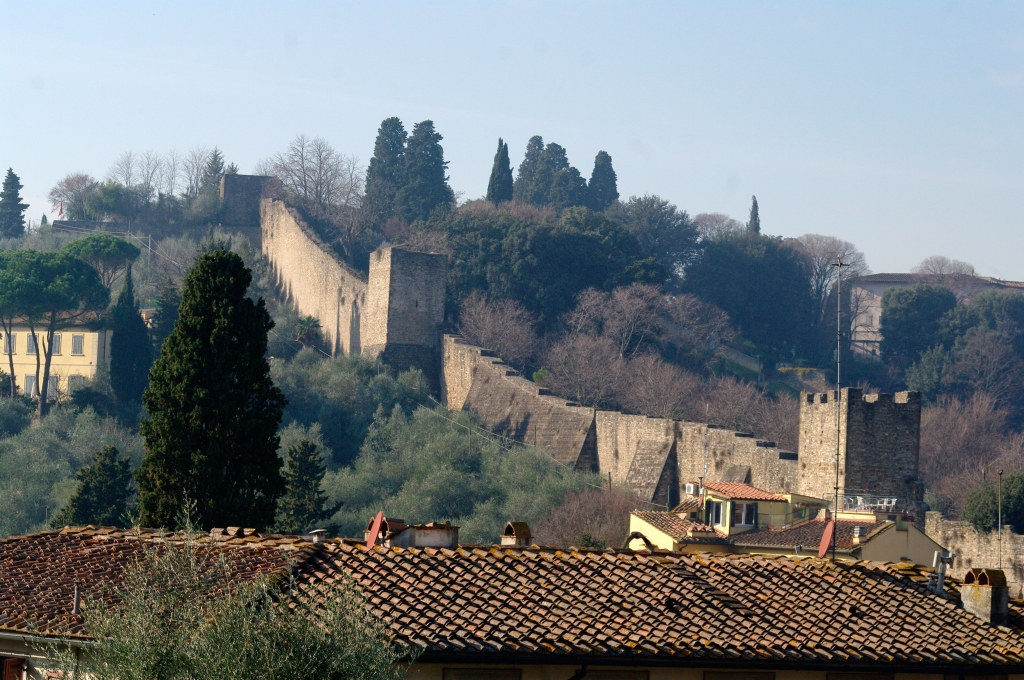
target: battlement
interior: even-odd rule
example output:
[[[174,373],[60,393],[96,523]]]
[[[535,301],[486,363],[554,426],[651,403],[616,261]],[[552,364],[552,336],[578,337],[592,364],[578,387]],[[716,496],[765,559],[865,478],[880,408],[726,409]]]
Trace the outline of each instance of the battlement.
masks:
[[[889,404],[898,405],[903,405],[920,410],[921,398],[919,392],[903,391],[894,394],[882,393],[864,395],[861,389],[854,388],[843,388],[844,400],[852,402],[861,401],[866,404],[881,405]],[[835,390],[823,393],[802,393],[802,403],[819,405],[824,404],[831,404],[834,409],[837,394]]]

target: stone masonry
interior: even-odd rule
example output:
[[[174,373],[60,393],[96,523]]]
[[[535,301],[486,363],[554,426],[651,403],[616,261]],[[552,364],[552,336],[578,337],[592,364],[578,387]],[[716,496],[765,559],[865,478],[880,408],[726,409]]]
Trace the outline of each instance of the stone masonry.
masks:
[[[941,512],[930,511],[925,513],[925,533],[933,540],[943,546],[954,555],[954,561],[948,573],[959,580],[972,568],[996,568],[999,563],[999,537],[997,531],[981,532],[967,521],[945,519]],[[1002,567],[1008,579],[1012,597],[1021,597],[1024,583],[1024,535],[1013,533],[1013,526],[1005,525],[1002,534]]]

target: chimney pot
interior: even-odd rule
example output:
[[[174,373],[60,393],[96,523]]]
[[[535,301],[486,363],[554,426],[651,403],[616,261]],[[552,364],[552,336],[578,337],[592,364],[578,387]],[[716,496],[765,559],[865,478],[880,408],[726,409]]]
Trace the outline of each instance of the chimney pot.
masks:
[[[78,616],[81,612],[81,604],[80,587],[77,581],[74,586],[73,605],[71,614]]]
[[[1006,625],[1008,616],[1008,589],[1005,575],[1002,570],[992,569],[972,569],[965,575],[961,591],[961,599],[965,610],[993,625]]]
[[[531,544],[532,535],[527,523],[520,521],[508,521],[500,538],[500,544],[505,547],[525,547]]]
[[[310,537],[311,541],[314,545],[320,545],[324,543],[325,538],[326,530],[322,529],[314,529],[309,532]]]

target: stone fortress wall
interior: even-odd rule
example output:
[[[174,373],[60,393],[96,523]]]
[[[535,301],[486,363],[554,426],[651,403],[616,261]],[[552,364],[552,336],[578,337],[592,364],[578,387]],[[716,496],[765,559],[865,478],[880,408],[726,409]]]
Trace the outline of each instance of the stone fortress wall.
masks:
[[[967,521],[945,519],[941,512],[930,511],[925,513],[925,534],[954,554],[953,563],[947,573],[960,580],[970,568],[991,568],[999,565],[999,535],[997,531],[981,532]],[[1013,533],[1013,527],[1006,525],[1002,533],[1002,568],[1006,574],[1013,597],[1021,597],[1024,584],[1024,535]]]
[[[372,358],[380,357],[401,368],[417,366],[435,381],[440,358],[440,335],[443,322],[447,256],[409,251],[399,246],[381,248],[371,254],[369,275],[366,279],[339,259],[285,202],[274,198],[264,198],[259,201],[262,252],[271,265],[280,294],[297,307],[300,314],[314,316],[320,321],[322,334],[333,355],[366,354]]]

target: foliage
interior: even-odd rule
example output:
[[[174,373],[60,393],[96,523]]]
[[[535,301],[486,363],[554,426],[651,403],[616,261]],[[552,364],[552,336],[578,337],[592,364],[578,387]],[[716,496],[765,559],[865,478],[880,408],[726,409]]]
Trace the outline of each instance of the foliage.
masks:
[[[9,168],[6,174],[0,193],[0,236],[5,238],[18,237],[24,234],[25,226],[24,213],[29,205],[22,202],[20,191],[23,187],[18,176]]]
[[[759,215],[759,210],[756,196],[752,196],[752,200],[749,219],[746,226],[748,233],[755,235],[760,234],[761,231]]]
[[[311,349],[303,349],[290,360],[274,360],[270,371],[274,381],[288,399],[284,417],[285,425],[295,423],[305,426],[320,424],[330,466],[334,468],[352,463],[356,456],[376,413],[390,414],[394,408],[407,413],[428,400],[429,390],[420,371],[409,371],[397,375],[390,367],[359,356],[340,356],[328,358]]]
[[[582,207],[566,209],[557,223],[541,214],[525,215],[514,202],[497,207],[480,202],[432,219],[429,224],[432,229],[446,233],[452,249],[448,293],[452,303],[458,304],[474,290],[496,299],[516,300],[537,317],[542,327],[550,328],[578,294],[589,287],[606,290],[637,281],[645,283],[662,281],[665,270],[645,256],[635,238],[614,220]]]
[[[682,275],[683,268],[692,261],[697,252],[698,236],[697,229],[687,213],[678,209],[675,205],[655,195],[645,195],[641,197],[632,196],[624,203],[617,204],[608,212],[615,218],[634,236],[645,254],[655,258],[664,268],[671,281]]]
[[[129,489],[132,478],[129,459],[118,459],[120,454],[115,446],[106,446],[95,453],[93,463],[80,469],[75,476],[78,481],[78,486],[70,500],[50,521],[50,527],[79,526],[90,524],[100,526],[125,526]]]
[[[488,184],[486,199],[496,205],[513,199],[513,177],[509,158],[508,145],[499,137],[497,150]]]
[[[627,489],[618,487],[604,487],[599,489],[589,488],[579,493],[567,495],[565,501],[532,527],[533,541],[539,545],[565,547],[571,546],[599,548],[603,547],[620,548],[629,532],[629,514],[638,508],[638,498]]]
[[[282,533],[303,533],[314,528],[317,523],[334,515],[340,508],[340,503],[331,505],[321,487],[322,482],[326,469],[322,461],[322,454],[317,445],[307,439],[303,439],[288,447],[286,467],[283,474],[286,484],[286,491],[279,501],[277,513],[276,530]]]
[[[524,159],[519,166],[513,189],[513,200],[523,203],[534,204],[539,204],[543,202],[544,196],[533,196],[534,188],[534,182],[541,157],[544,151],[544,144],[541,136],[533,136],[528,141]]]
[[[386,119],[381,123],[375,143],[373,155],[367,168],[365,192],[363,203],[364,219],[376,228],[382,225],[394,215],[394,204],[396,193],[404,183],[405,149],[407,134],[401,120],[396,117]]]
[[[95,452],[106,446],[114,446],[137,465],[143,454],[142,440],[137,434],[119,424],[116,419],[99,417],[92,409],[58,408],[42,419],[26,427],[25,405],[5,398],[0,401],[0,419],[12,428],[0,438],[0,536],[22,534],[45,527],[49,516],[67,503],[77,486],[73,476],[80,469],[94,461]]]
[[[152,348],[147,328],[140,314],[133,286],[131,265],[128,265],[124,280],[124,284],[111,314],[111,326],[113,333],[111,340],[110,381],[118,400],[124,403],[141,404],[142,395],[148,383],[148,374],[152,359]]]
[[[800,351],[807,339],[810,326],[811,295],[806,264],[797,252],[783,244],[780,238],[740,231],[718,240],[705,242],[695,261],[687,267],[683,284],[684,291],[692,293],[726,312],[743,335],[768,356],[790,359]]]
[[[443,150],[440,144],[442,136],[434,130],[433,122],[427,119],[415,125],[407,143],[404,156],[403,183],[396,193],[394,201],[394,215],[407,222],[428,219],[435,208],[451,205],[454,201],[454,193],[448,184],[447,169],[448,163],[444,159]]]
[[[905,288],[892,287],[885,292],[882,299],[881,332],[883,337],[880,348],[883,359],[907,367],[925,351],[940,341],[940,324],[942,317],[956,306],[956,298],[947,288],[926,284],[916,284]]]
[[[220,250],[203,255],[186,277],[178,320],[153,367],[143,401],[149,416],[140,426],[148,451],[136,475],[139,486],[140,519],[144,525],[170,527],[177,521],[187,497],[195,502],[203,527],[232,525],[262,528],[273,523],[277,498],[285,488],[280,473],[277,430],[286,400],[271,379],[265,357],[268,331],[274,326],[261,298],[257,303],[245,296],[253,276],[236,253]]]
[[[612,158],[608,153],[602,150],[596,155],[593,170],[587,188],[587,208],[600,212],[608,208],[618,200],[619,196],[617,189],[617,177],[612,165]]]
[[[368,612],[365,599],[347,575],[317,593],[261,575],[239,582],[237,575],[243,568],[235,554],[214,551],[192,533],[151,547],[144,545],[142,558],[128,569],[121,583],[105,596],[117,603],[113,608],[103,597],[84,602],[85,630],[96,640],[86,657],[53,649],[61,675],[69,680],[184,680],[210,675],[231,680],[284,677],[335,680],[364,679],[399,680],[407,672],[385,624]],[[312,601],[289,607],[290,599],[312,594]]]
[[[178,318],[181,300],[180,291],[169,281],[160,289],[156,304],[156,315],[153,321],[152,335],[154,347],[158,352],[164,341],[171,333]]]
[[[313,316],[307,315],[298,319],[295,325],[294,333],[295,339],[305,347],[310,346],[316,339],[321,329],[320,321]]]
[[[535,523],[563,501],[567,493],[582,491],[586,483],[596,483],[599,477],[564,469],[544,452],[520,446],[505,448],[477,425],[469,413],[455,413],[439,407],[435,410],[419,408],[410,419],[402,410],[376,419],[353,466],[327,475],[324,485],[332,499],[343,500],[346,505],[335,517],[342,535],[357,535],[378,510],[413,523],[448,519],[461,526],[460,541],[467,543],[493,543],[509,518]],[[471,438],[466,428],[473,425]]]
[[[64,246],[63,251],[88,263],[96,269],[104,286],[110,287],[118,274],[139,257],[140,251],[138,247],[121,238],[102,232],[97,232],[71,242]]]
[[[998,527],[998,494],[997,483],[986,481],[968,493],[961,518],[971,523],[980,531],[990,531]],[[1024,528],[1024,472],[1012,471],[1002,475],[1002,520],[1004,525],[1011,525],[1018,529]]]

